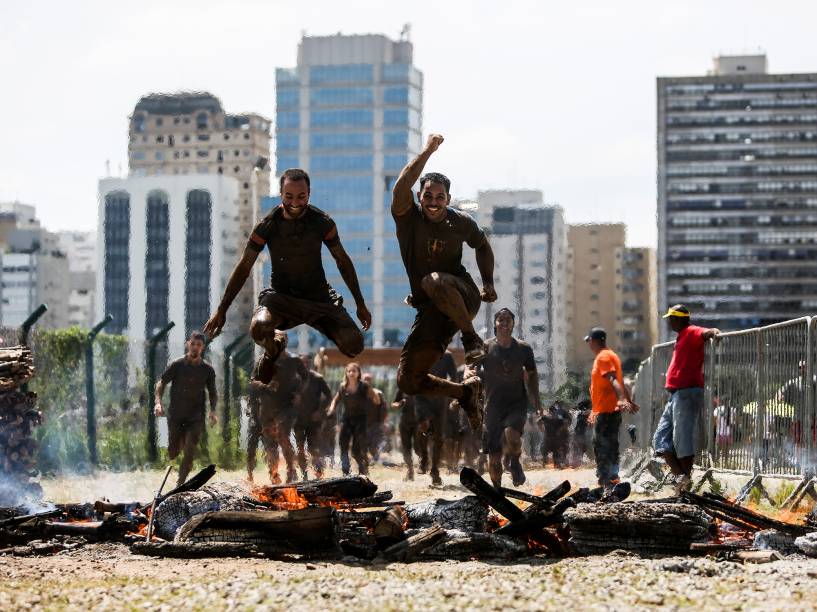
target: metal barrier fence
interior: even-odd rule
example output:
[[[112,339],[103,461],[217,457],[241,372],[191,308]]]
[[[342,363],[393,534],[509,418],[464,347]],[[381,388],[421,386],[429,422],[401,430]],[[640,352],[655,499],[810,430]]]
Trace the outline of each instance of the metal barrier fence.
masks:
[[[804,317],[764,327],[724,333],[707,344],[705,360],[705,413],[700,422],[697,463],[699,467],[767,475],[802,475],[814,471],[816,457],[815,424],[817,420],[815,362],[817,351],[817,317]],[[637,427],[637,445],[644,450],[651,447],[653,434],[668,397],[664,384],[675,343],[671,342],[654,346],[648,359],[642,362],[633,384],[633,397],[642,409],[639,413],[628,417],[628,421]]]

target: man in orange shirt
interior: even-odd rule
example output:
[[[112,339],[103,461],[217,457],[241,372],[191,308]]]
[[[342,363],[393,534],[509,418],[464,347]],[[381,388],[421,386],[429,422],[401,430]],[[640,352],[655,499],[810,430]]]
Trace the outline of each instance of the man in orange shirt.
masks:
[[[600,485],[610,488],[619,482],[619,432],[622,420],[621,411],[634,412],[636,409],[623,382],[621,363],[619,357],[606,344],[606,330],[595,326],[584,339],[596,356],[591,370],[591,397],[592,411],[588,420],[594,426],[593,443],[597,467],[597,476]]]

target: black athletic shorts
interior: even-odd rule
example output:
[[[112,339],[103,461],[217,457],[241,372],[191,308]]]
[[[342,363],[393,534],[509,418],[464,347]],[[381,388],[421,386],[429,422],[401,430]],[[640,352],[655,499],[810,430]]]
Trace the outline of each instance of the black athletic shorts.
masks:
[[[454,336],[459,330],[454,322],[431,302],[428,302],[419,306],[413,325],[404,347],[402,358],[406,353],[414,350],[431,348],[436,349],[441,355],[447,349]],[[464,278],[453,275],[448,275],[459,291],[472,318],[478,313],[481,303],[480,291],[470,277]]]
[[[485,450],[489,453],[497,453],[502,452],[503,446],[503,438],[504,430],[509,427],[522,434],[524,430],[525,423],[527,419],[527,408],[525,404],[497,405],[488,405],[485,418]]]
[[[302,299],[276,292],[271,289],[266,289],[259,294],[258,305],[266,308],[274,315],[280,318],[281,322],[276,325],[277,329],[288,330],[303,324],[309,325],[330,339],[342,353],[350,357],[356,356],[363,350],[364,340],[362,333],[354,321],[342,305],[343,299],[332,291],[332,301],[320,302]]]

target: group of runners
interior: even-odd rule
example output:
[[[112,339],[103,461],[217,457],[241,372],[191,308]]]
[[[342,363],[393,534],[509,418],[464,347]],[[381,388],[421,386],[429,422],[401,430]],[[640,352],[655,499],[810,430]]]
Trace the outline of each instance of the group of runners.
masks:
[[[190,336],[187,356],[171,364],[156,388],[156,414],[162,414],[162,390],[172,381],[169,455],[193,449],[204,423],[203,409],[177,413],[174,406],[203,405],[205,387],[214,408],[216,397],[213,369],[200,359],[206,337],[217,338],[226,322],[229,308],[250,275],[261,250],[268,248],[271,267],[270,287],[261,292],[250,326],[251,337],[264,350],[252,373],[249,403],[251,411],[248,464],[251,476],[258,439],[263,440],[273,479],[277,478],[278,451],[286,460],[288,482],[297,477],[290,433],[294,431],[302,477],[306,477],[308,449],[316,477],[322,477],[328,437],[333,440],[337,421],[342,470],[350,473],[349,448],[360,473],[367,473],[369,460],[379,452],[378,421],[386,414],[387,402],[352,360],[364,350],[363,332],[370,327],[372,317],[363,297],[353,262],[345,250],[332,217],[310,204],[310,177],[301,169],[288,169],[279,177],[281,203],[256,225],[228,281],[221,302],[199,335]],[[526,482],[520,458],[529,405],[542,415],[536,366],[532,347],[513,337],[515,314],[505,307],[495,311],[494,338],[484,343],[472,325],[482,302],[496,302],[493,252],[486,234],[467,213],[450,207],[450,180],[438,172],[423,173],[426,164],[445,139],[433,133],[420,154],[406,165],[394,185],[391,208],[398,243],[411,291],[405,302],[417,311],[396,370],[399,393],[391,405],[400,411],[400,432],[408,478],[414,477],[412,450],[418,451],[423,471],[428,468],[433,482],[439,485],[446,424],[467,421],[471,438],[487,458],[487,466],[493,485],[500,487],[503,472],[508,471],[516,487]],[[594,444],[602,485],[617,482],[617,434],[622,412],[635,410],[621,377],[621,364],[607,347],[605,331],[594,328],[586,339],[596,355],[592,376],[590,421],[595,424]],[[287,331],[304,323],[330,339],[349,360],[341,386],[332,391],[307,357],[289,355]],[[326,279],[321,253],[326,246],[353,298],[359,327],[344,307],[342,299]],[[481,283],[480,289],[462,263],[464,244],[474,250]],[[464,366],[458,370],[448,349],[458,332],[464,349]],[[180,480],[185,476],[192,460],[185,452]],[[685,473],[686,458],[672,466]]]

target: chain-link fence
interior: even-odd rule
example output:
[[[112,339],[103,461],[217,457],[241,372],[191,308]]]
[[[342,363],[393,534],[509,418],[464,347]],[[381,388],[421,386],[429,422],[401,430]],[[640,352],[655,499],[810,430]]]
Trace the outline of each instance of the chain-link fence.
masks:
[[[815,382],[815,350],[817,346],[817,318],[805,317],[760,328],[724,333],[707,344],[705,360],[705,417],[700,419],[698,464],[703,467],[757,474],[801,475],[815,467]],[[666,373],[675,343],[666,343],[653,347],[651,354],[641,365],[633,384],[634,398],[642,410],[629,418],[638,428],[637,445],[645,450],[651,446],[653,433],[668,398],[665,388]]]
[[[36,432],[39,445],[38,469],[45,474],[63,471],[86,471],[94,466],[123,471],[166,462],[167,427],[165,418],[154,418],[154,385],[170,362],[185,355],[185,344],[160,340],[151,360],[150,341],[132,340],[123,335],[100,333],[89,344],[88,329],[73,328],[50,330],[34,327],[25,339],[34,356],[35,374],[28,385],[28,390],[37,394],[44,421]],[[199,452],[201,462],[216,461],[224,467],[236,466],[243,461],[247,422],[245,395],[257,348],[247,335],[220,349],[208,345],[204,358],[215,368],[218,397],[218,426],[206,428]],[[396,367],[374,366],[365,370],[373,375],[374,386],[382,390],[389,404],[396,394]],[[23,342],[21,329],[0,326],[0,346],[11,346]],[[332,391],[337,390],[343,377],[344,367],[328,367],[323,373]],[[89,386],[89,347],[92,376]],[[165,391],[165,403],[170,398]]]

